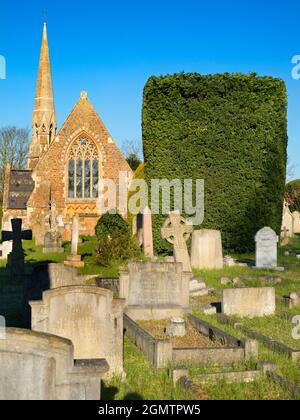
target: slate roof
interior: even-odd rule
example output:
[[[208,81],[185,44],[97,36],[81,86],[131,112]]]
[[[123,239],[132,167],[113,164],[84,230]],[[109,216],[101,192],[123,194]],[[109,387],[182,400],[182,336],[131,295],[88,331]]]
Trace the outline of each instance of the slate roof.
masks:
[[[10,209],[26,209],[28,200],[31,194],[34,189],[35,184],[32,178],[32,171],[26,170],[12,170],[10,176],[9,188],[8,207]]]

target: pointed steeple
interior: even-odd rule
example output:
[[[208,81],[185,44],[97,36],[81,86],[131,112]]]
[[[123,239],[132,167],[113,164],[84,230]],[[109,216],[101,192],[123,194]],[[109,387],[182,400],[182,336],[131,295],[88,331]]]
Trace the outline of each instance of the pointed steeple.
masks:
[[[39,157],[46,151],[54,139],[56,130],[56,118],[55,114],[51,72],[46,22],[45,21],[43,32],[37,81],[33,115],[32,120],[32,138],[30,146],[29,158],[28,165],[30,169],[33,169],[38,161]]]

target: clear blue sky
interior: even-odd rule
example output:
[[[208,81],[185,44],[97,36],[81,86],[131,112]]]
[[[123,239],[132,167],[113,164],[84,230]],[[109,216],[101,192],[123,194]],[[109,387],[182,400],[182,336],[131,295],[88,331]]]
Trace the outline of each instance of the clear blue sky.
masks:
[[[0,80],[0,126],[11,125],[30,128],[43,21],[43,10],[46,9],[57,118],[60,126],[76,102],[82,89],[87,90],[90,98],[119,145],[127,140],[141,141],[141,119],[142,91],[148,76],[185,71],[202,73],[233,72],[256,72],[260,75],[269,75],[283,78],[288,86],[289,104],[288,118],[289,124],[289,156],[295,167],[295,178],[300,176],[300,82],[291,78],[291,58],[300,53],[299,25],[300,13],[300,1],[241,0],[215,1],[186,0],[116,1],[88,0],[81,1],[57,0],[38,0],[16,1],[1,1],[0,14],[0,55],[5,56],[7,63],[7,80]]]

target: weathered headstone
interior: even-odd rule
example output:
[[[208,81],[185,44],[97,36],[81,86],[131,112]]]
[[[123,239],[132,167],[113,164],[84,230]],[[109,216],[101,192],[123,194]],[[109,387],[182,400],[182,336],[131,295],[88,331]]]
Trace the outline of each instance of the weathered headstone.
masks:
[[[189,308],[189,284],[192,274],[188,272],[183,272],[181,263],[142,262],[138,261],[131,261],[128,265],[128,270],[120,270],[120,297],[126,299],[126,314],[136,320],[159,319],[165,319],[174,316],[182,317]]]
[[[191,224],[187,224],[186,220],[182,217],[179,211],[171,212],[169,216],[165,222],[161,231],[162,238],[166,240],[173,245],[174,255],[176,263],[182,263],[183,267],[183,271],[191,272],[192,270],[190,259],[186,243],[193,231],[193,227]]]
[[[294,223],[293,216],[291,212],[287,203],[288,202],[284,202],[284,204],[282,220],[281,232],[286,232],[288,237],[292,237],[294,233]]]
[[[229,315],[233,315],[245,317],[260,317],[274,315],[276,310],[275,295],[275,289],[271,287],[246,288],[224,289],[222,292],[222,313]]]
[[[54,334],[72,340],[74,347],[74,354],[76,359],[98,359],[105,358],[108,362],[110,366],[110,373],[123,374],[123,313],[125,302],[123,299],[114,299],[111,291],[94,286],[73,286],[56,288],[43,292],[43,301],[31,301],[30,303],[32,310],[32,330]]]
[[[152,221],[152,215],[151,211],[149,207],[144,208],[143,219],[143,244],[144,254],[149,257],[153,257],[154,256],[153,247],[153,242]]]
[[[46,233],[44,241],[44,244],[43,253],[63,253],[64,249],[61,245],[61,233],[60,233],[58,228],[57,221],[56,204],[54,199],[51,199],[50,204],[50,231]]]
[[[57,217],[57,224],[58,228],[63,228],[64,230],[65,226],[63,218],[63,215],[59,214]]]
[[[300,232],[300,213],[298,211],[294,211],[292,214],[293,218],[293,230],[294,234],[299,234]]]
[[[22,231],[22,219],[12,219],[11,222],[12,227],[12,231],[2,231],[2,241],[4,242],[12,240],[12,252],[8,255],[8,259],[7,266],[9,267],[11,275],[11,279],[14,281],[21,282],[23,281],[24,273],[24,261],[25,261],[23,248],[22,247],[22,240],[32,240],[32,231],[28,230]]]
[[[285,226],[282,231],[281,229],[280,244],[281,246],[285,246],[289,244],[290,237],[289,235],[289,231]],[[286,252],[288,252],[287,250]]]
[[[300,307],[300,293],[295,292],[291,292],[286,296],[283,297],[285,306],[290,307],[288,308]]]
[[[100,400],[101,394],[101,378],[108,370],[107,360],[86,360],[81,362],[74,360],[72,341],[63,338],[22,329],[7,328],[5,340],[0,340],[0,400]]]
[[[256,268],[275,269],[279,270],[283,268],[277,267],[277,249],[278,237],[272,229],[268,227],[264,227],[264,228],[257,232],[255,237],[256,247]]]
[[[65,265],[79,268],[84,266],[84,262],[82,260],[81,262],[81,257],[78,253],[79,232],[79,219],[77,215],[74,215],[72,221],[72,227],[71,248],[71,255],[67,255],[67,259],[64,263]]]
[[[212,230],[202,229],[193,232],[192,238],[192,242],[191,261],[192,268],[199,269],[223,269],[223,260],[222,247],[221,232],[216,230]]]

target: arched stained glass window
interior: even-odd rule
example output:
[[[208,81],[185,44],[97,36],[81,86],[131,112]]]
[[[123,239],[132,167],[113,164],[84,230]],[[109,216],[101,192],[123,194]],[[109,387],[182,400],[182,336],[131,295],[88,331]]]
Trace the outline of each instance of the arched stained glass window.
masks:
[[[91,141],[84,137],[79,137],[73,144],[69,153],[68,160],[68,198],[98,198],[99,167],[99,159],[96,147]]]

